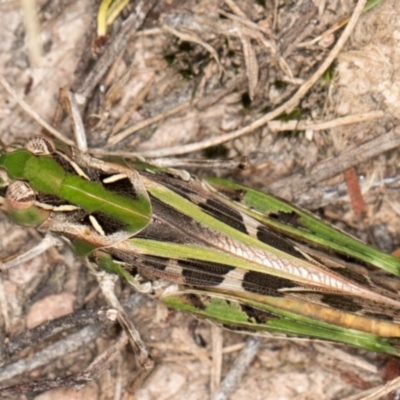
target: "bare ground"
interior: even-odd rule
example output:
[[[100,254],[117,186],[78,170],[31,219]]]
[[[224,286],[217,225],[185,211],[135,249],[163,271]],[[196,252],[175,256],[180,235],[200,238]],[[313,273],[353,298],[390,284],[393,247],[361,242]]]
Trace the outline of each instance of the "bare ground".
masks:
[[[399,247],[398,200],[398,106],[400,90],[398,78],[400,27],[400,4],[394,0],[387,0],[362,16],[327,73],[307,87],[324,61],[328,60],[344,29],[341,24],[353,12],[356,2],[348,0],[281,1],[209,0],[184,2],[165,0],[156,3],[138,32],[127,35],[123,51],[113,54],[111,68],[99,82],[105,90],[88,90],[87,105],[82,111],[91,148],[105,149],[108,137],[113,138],[112,151],[140,152],[148,156],[186,154],[198,158],[248,156],[252,167],[243,171],[197,171],[202,175],[218,174],[279,195],[316,212],[353,234],[389,252]],[[133,353],[126,347],[116,353],[116,358],[102,375],[77,391],[77,385],[14,398],[56,399],[209,399],[246,342],[245,336],[221,330],[189,316],[170,311],[153,299],[135,295],[121,283],[119,296],[129,310],[155,361],[155,370],[135,391],[130,385],[136,371]],[[1,3],[0,72],[27,103],[48,122],[53,120],[60,87],[72,88],[82,95],[85,82],[95,63],[92,53],[97,5],[94,1],[78,2],[56,0],[37,2],[41,54],[35,59],[30,49],[25,16],[18,2]],[[231,399],[327,399],[366,398],[364,391],[380,385],[397,376],[398,362],[382,356],[335,345],[272,338],[265,339]],[[68,249],[63,247],[49,252],[2,275],[0,288],[1,320],[4,341],[45,321],[83,309],[96,309],[105,305],[94,279]],[[27,363],[21,364],[19,373],[0,370],[1,387],[18,384],[80,373],[97,356],[116,343],[119,331],[114,325],[106,328],[92,340],[77,348],[62,349],[56,360],[45,361],[44,366],[28,369]],[[6,143],[40,133],[42,128],[0,87],[0,118],[1,140]],[[40,240],[35,232],[12,226],[3,218],[1,224],[1,258],[26,250]],[[47,348],[48,342],[34,346],[15,356],[14,360],[36,360],[38,352]],[[113,43],[132,11],[133,5],[113,25],[108,43]],[[349,192],[358,192],[353,177],[359,177],[361,201],[350,201]],[[70,123],[66,118],[59,129],[72,139]],[[224,135],[243,130],[247,133],[224,143]],[[131,133],[122,139],[119,135],[128,126]],[[84,343],[86,333],[75,339],[75,344]],[[187,143],[198,145],[186,150]],[[100,54],[106,50],[96,47]]]

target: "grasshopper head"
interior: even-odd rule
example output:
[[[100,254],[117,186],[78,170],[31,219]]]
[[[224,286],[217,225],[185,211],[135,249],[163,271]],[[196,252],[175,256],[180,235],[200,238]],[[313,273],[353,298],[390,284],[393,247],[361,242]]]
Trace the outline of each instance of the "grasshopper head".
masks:
[[[0,200],[1,208],[11,221],[20,225],[38,227],[48,218],[50,212],[37,203],[36,198],[36,194],[29,183],[29,163],[33,164],[34,155],[51,154],[55,147],[49,139],[42,137],[34,137],[27,141],[23,147],[19,142],[7,147],[1,144],[3,148],[0,152]]]

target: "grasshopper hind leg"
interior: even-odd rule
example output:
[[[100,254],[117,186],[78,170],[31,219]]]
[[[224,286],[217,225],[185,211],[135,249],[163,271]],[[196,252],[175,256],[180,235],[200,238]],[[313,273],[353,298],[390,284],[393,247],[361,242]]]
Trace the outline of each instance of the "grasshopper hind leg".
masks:
[[[134,325],[127,315],[115,294],[114,288],[118,277],[117,275],[98,270],[96,265],[87,260],[85,261],[91,271],[95,275],[103,294],[105,297],[109,305],[115,309],[118,313],[117,319],[125,331],[128,336],[129,341],[132,347],[140,365],[144,370],[149,371],[152,369],[154,364],[144,343],[141,338],[139,333]]]

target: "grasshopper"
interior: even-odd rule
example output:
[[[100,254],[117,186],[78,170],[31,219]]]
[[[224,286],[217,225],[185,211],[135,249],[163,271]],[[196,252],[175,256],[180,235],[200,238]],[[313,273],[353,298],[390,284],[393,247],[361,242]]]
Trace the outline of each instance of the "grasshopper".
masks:
[[[135,286],[137,275],[147,281],[163,280],[172,284],[160,297],[167,306],[192,313],[233,330],[320,339],[339,342],[386,354],[399,355],[399,339],[400,335],[398,294],[395,288],[400,272],[400,260],[377,250],[342,232],[309,213],[273,196],[221,179],[200,180],[189,174],[154,166],[145,162],[116,159],[109,160],[94,158],[76,149],[42,137],[33,137],[24,146],[14,145],[1,151],[0,166],[2,173],[2,208],[11,221],[24,226],[36,227],[39,231],[58,235],[67,240],[77,255],[87,257],[105,271],[119,275]],[[391,274],[390,283],[380,280],[363,268],[362,264],[382,269]],[[356,267],[345,259],[361,264]]]
[[[273,196],[221,179],[201,180],[187,173],[138,161],[120,158],[94,158],[75,148],[41,137],[34,137],[23,145],[17,144],[4,148],[0,155],[2,209],[13,223],[36,228],[41,232],[55,234],[68,242],[77,255],[87,258],[103,270],[120,276],[137,289],[144,287],[141,282],[163,281],[169,284],[159,298],[170,307],[196,315],[235,331],[291,337],[313,338],[343,343],[369,350],[394,355],[399,355],[398,292],[399,260],[381,252],[336,229],[307,212]],[[370,267],[386,271],[391,280],[377,279]]]

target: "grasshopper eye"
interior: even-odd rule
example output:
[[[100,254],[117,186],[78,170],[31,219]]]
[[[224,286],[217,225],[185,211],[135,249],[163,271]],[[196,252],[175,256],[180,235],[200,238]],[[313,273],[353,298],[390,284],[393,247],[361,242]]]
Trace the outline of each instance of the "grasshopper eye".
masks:
[[[49,155],[54,153],[56,149],[54,144],[52,140],[43,136],[35,136],[28,140],[25,145],[26,150],[30,152],[35,155]]]
[[[29,208],[35,203],[36,199],[35,193],[30,186],[26,183],[22,181],[16,181],[11,183],[7,189],[5,200],[9,210],[24,210]]]

